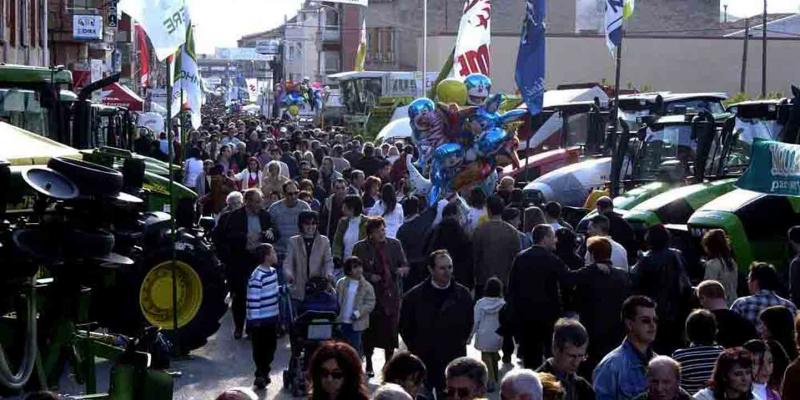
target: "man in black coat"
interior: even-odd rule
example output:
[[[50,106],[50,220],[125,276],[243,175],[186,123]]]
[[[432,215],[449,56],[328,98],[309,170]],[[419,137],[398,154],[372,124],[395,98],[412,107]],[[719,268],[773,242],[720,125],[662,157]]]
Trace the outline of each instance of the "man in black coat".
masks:
[[[509,309],[510,320],[515,322],[513,328],[515,338],[519,344],[519,354],[526,368],[532,369],[541,366],[545,353],[550,353],[550,347],[553,325],[563,312],[562,293],[571,287],[573,278],[568,268],[557,256],[554,252],[556,241],[555,233],[549,224],[536,225],[533,231],[534,245],[519,254],[514,261],[510,274],[506,301]]]
[[[554,356],[545,361],[536,371],[553,374],[557,378],[565,392],[564,400],[595,400],[595,395],[591,383],[576,373],[586,357],[589,343],[589,335],[586,329],[578,320],[563,318],[557,321],[554,328],[552,351]]]
[[[631,266],[636,260],[638,246],[636,240],[634,231],[630,224],[619,214],[614,212],[613,200],[610,197],[604,196],[598,199],[596,203],[596,208],[599,214],[607,217],[609,221],[609,236],[616,242],[622,245],[627,250],[629,263]]]
[[[354,169],[358,169],[364,172],[367,177],[372,176],[378,176],[378,171],[387,163],[386,160],[375,156],[375,148],[370,142],[364,145],[363,151],[364,157],[352,164],[351,164]]]
[[[421,358],[427,368],[428,388],[442,390],[444,386],[444,372],[447,365],[453,359],[465,356],[469,337],[473,324],[473,302],[469,290],[452,279],[453,267],[452,259],[446,250],[437,250],[430,254],[428,262],[431,279],[424,281],[407,292],[402,300],[400,322],[400,334],[407,346],[409,351]]]
[[[271,228],[270,215],[263,208],[262,192],[258,189],[248,189],[244,195],[244,207],[229,213],[219,227],[220,246],[218,253],[226,266],[226,278],[232,299],[232,311],[234,322],[234,338],[239,339],[242,335],[246,314],[245,314],[247,282],[252,272],[260,261],[255,258],[253,251],[260,243],[274,240],[274,232]]]
[[[414,196],[411,196],[403,202],[403,208],[405,219],[404,223],[400,227],[397,233],[397,238],[401,243],[411,269],[410,273],[404,278],[404,287],[408,289],[412,288],[424,280],[428,275],[426,245],[432,229],[433,221],[436,215],[436,208],[432,207],[425,210],[420,214],[419,210],[421,203],[420,199]]]

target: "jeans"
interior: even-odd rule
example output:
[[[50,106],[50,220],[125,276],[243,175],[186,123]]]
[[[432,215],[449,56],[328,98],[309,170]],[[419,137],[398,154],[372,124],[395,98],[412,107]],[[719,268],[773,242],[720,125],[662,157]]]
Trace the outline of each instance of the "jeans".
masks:
[[[276,325],[272,323],[252,327],[248,327],[248,332],[250,336],[252,344],[252,352],[253,360],[256,366],[255,377],[259,377],[268,378],[277,344]]]
[[[344,323],[340,326],[342,338],[352,346],[359,354],[359,355],[363,355],[362,342],[362,332],[353,330],[353,325],[349,323]]]

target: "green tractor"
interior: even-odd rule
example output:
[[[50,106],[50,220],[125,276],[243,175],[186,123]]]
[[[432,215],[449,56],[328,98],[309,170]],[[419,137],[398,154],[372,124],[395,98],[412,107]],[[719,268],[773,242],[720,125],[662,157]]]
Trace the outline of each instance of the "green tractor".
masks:
[[[688,220],[685,230],[687,247],[695,253],[702,254],[700,242],[705,233],[712,229],[723,229],[730,239],[734,257],[742,273],[746,273],[751,262],[756,260],[769,262],[781,269],[786,268],[789,255],[786,240],[786,233],[789,228],[800,224],[800,197],[796,196],[777,195],[738,188],[709,202],[697,210]],[[794,97],[789,105],[782,109],[780,120],[785,122],[778,137],[792,151],[796,151],[794,145],[800,143],[800,90],[792,86]],[[751,166],[755,166],[755,160]]]

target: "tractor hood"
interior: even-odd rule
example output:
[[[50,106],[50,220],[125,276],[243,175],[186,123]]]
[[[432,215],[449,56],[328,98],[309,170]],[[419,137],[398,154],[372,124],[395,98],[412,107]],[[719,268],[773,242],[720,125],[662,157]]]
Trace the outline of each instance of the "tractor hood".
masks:
[[[658,181],[656,182],[652,182],[625,192],[625,193],[619,196],[615,197],[613,201],[615,209],[620,209],[629,210],[643,202],[657,195],[667,191],[673,188],[673,185],[663,182]]]
[[[525,186],[524,190],[526,198],[543,202],[552,201],[557,201],[563,206],[582,207],[589,193],[594,189],[605,185],[611,170],[611,157],[605,157],[585,161],[563,167],[542,176]]]
[[[580,147],[573,147],[566,149],[556,149],[538,153],[520,161],[519,169],[510,164],[504,167],[501,176],[524,176],[528,171],[535,176],[540,176],[570,164],[576,163],[580,157],[581,151]]]
[[[676,224],[685,224],[694,212],[694,211],[716,198],[735,189],[733,185],[736,179],[726,179],[717,181],[701,183],[673,189],[655,196],[635,206],[625,217],[629,222],[645,222],[648,226],[655,223]]]

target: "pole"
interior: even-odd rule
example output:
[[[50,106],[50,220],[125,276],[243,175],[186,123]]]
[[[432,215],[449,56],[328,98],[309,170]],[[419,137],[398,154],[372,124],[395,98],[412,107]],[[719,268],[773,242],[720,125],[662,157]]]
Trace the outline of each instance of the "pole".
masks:
[[[167,70],[166,91],[167,97],[166,101],[167,113],[167,119],[166,126],[168,145],[168,161],[169,181],[170,207],[169,205],[171,233],[171,262],[170,267],[171,271],[172,307],[173,336],[176,354],[181,354],[178,328],[177,301],[177,272],[175,242],[177,237],[176,234],[175,205],[174,190],[173,163],[174,151],[173,140],[169,137],[172,133],[172,119],[171,115],[172,99],[172,72],[170,66],[170,60],[174,55],[167,59]]]
[[[424,96],[426,88],[427,62],[427,22],[428,4],[428,0],[423,0],[423,43],[422,66],[422,83],[421,92],[420,96]]]
[[[767,61],[767,0],[764,0],[764,9],[762,17],[762,78],[761,97],[766,99]]]
[[[747,64],[748,56],[748,49],[750,33],[749,26],[749,18],[745,18],[745,33],[743,45],[742,64],[741,70],[740,87],[740,92],[745,94],[746,90]]]
[[[616,132],[618,127],[619,113],[619,98],[621,74],[622,52],[623,41],[624,35],[624,30],[622,36],[620,39],[620,43],[616,50],[616,59],[615,82],[615,103],[613,116],[614,116],[612,124],[613,128],[613,132]]]

